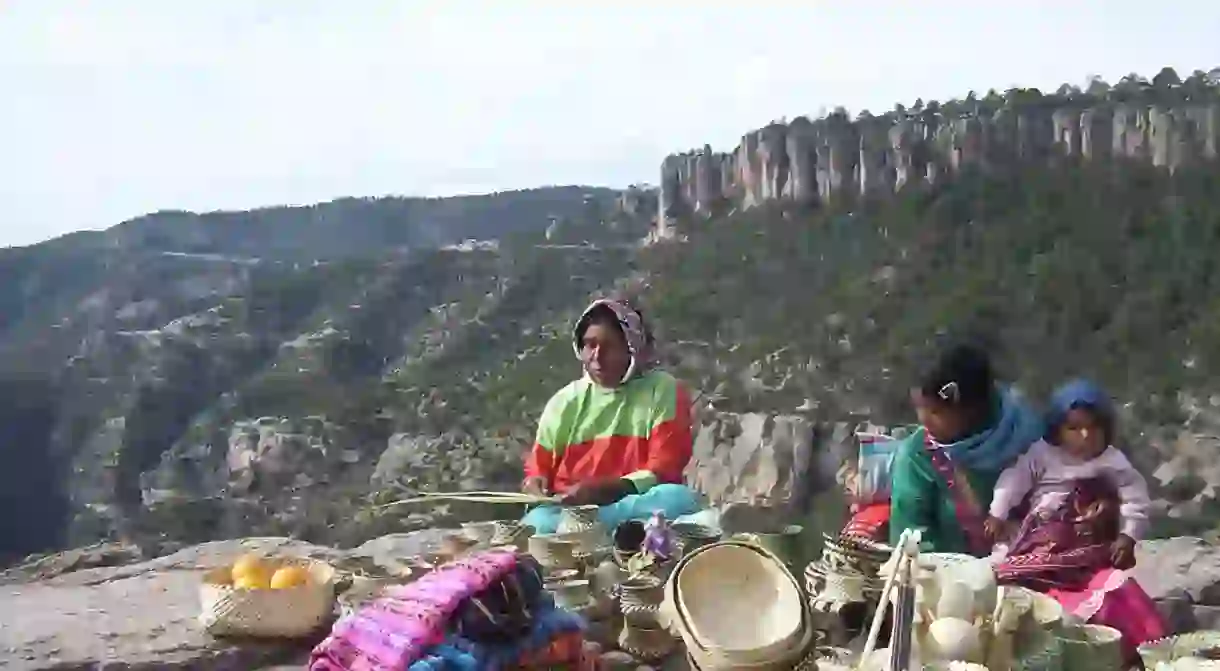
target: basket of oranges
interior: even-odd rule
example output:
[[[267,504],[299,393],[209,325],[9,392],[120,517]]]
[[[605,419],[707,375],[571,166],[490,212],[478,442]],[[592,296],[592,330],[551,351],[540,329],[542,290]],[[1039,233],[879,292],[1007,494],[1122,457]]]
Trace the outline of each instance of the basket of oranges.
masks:
[[[286,558],[268,558],[246,554],[231,565],[209,571],[204,575],[200,593],[202,609],[200,621],[206,631],[214,636],[240,636],[294,638],[306,636],[317,630],[333,614],[335,570],[326,563],[306,559]]]

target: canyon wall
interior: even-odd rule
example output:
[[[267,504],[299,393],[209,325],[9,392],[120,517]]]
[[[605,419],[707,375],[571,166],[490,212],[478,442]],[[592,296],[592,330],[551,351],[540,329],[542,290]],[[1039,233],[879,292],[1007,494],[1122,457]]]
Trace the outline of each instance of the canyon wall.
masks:
[[[1172,171],[1195,162],[1217,160],[1220,147],[1220,96],[1215,86],[1188,98],[1149,91],[1143,96],[1125,96],[1122,102],[1098,96],[1046,96],[1021,90],[987,100],[931,104],[915,113],[900,109],[877,117],[864,112],[852,121],[843,109],[815,121],[802,116],[790,122],[775,122],[746,134],[733,152],[715,152],[711,147],[667,156],[661,164],[658,235],[671,235],[673,221],[685,216],[709,216],[720,208],[749,208],[771,200],[810,205],[841,198],[892,192],[905,185],[936,180],[971,167],[986,170],[1025,161],[1049,160],[1053,156],[1077,156],[1089,160],[1125,159],[1146,161]]]

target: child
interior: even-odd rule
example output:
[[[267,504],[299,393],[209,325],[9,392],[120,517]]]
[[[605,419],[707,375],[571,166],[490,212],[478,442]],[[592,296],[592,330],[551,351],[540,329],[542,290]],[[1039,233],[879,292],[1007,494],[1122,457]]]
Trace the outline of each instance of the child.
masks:
[[[1112,406],[1102,390],[1090,381],[1076,380],[1061,387],[1052,397],[1046,441],[1039,441],[999,478],[989,511],[987,530],[992,539],[1007,535],[1009,515],[1028,498],[1029,512],[1009,555],[1072,553],[1090,555],[1094,561],[1105,559],[1115,568],[1126,569],[1134,565],[1134,546],[1147,530],[1150,501],[1145,479],[1112,443],[1115,422]],[[1107,544],[1108,553],[1096,545]]]
[[[1166,636],[1169,629],[1155,604],[1130,573],[1135,563],[1135,544],[1147,530],[1150,504],[1146,482],[1121,452],[1111,446],[1115,422],[1111,404],[1099,387],[1081,379],[1063,386],[1052,396],[1046,441],[1038,442],[999,478],[986,527],[993,537],[1001,535],[1012,512],[1028,495],[1030,508],[1005,557],[995,568],[1000,584],[1016,584],[1048,594],[1063,606],[1064,612],[1081,621],[1112,627],[1122,633],[1122,645],[1129,664],[1139,665],[1138,645]]]

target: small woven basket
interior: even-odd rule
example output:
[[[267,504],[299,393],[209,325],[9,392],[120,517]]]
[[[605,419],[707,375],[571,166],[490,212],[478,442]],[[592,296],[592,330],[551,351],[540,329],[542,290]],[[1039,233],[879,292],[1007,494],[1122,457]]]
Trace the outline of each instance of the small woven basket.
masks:
[[[284,589],[246,589],[227,584],[230,567],[218,568],[205,573],[200,589],[201,611],[199,620],[205,631],[214,636],[241,636],[275,638],[300,638],[315,632],[332,616],[334,608],[335,569],[327,563],[310,560],[281,559],[266,561],[272,570],[291,565],[302,566],[309,572],[310,579],[306,584]]]

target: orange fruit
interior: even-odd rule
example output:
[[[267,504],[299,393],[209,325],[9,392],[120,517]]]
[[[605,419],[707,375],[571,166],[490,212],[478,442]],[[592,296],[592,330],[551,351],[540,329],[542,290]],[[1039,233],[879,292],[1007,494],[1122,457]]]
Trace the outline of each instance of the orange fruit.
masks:
[[[241,589],[266,589],[269,585],[265,572],[260,574],[252,573],[244,575],[234,581],[234,587]]]
[[[285,566],[278,569],[273,575],[270,580],[270,589],[287,589],[307,584],[309,580],[309,573],[304,567],[296,566]]]
[[[234,583],[247,576],[252,576],[259,578],[269,575],[270,572],[263,559],[253,554],[248,554],[241,557],[235,562],[231,568],[231,573]]]

